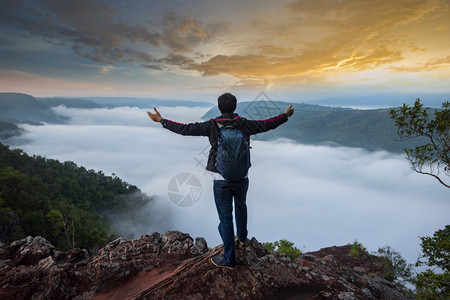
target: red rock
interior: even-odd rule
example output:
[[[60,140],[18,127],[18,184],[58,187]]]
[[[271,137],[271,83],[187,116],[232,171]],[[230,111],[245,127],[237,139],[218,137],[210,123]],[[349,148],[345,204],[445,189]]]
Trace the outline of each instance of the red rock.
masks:
[[[177,231],[170,231],[163,234],[155,233],[132,240],[117,239],[99,250],[98,254],[90,256],[85,250],[75,249],[62,253],[54,250],[50,244],[41,238],[29,238],[14,243],[9,246],[0,246],[0,299],[109,299],[305,299],[412,299],[409,295],[383,278],[384,270],[378,259],[370,255],[357,259],[349,256],[348,246],[325,248],[313,253],[306,253],[293,262],[285,255],[277,253],[271,254],[254,238],[243,246],[238,245],[237,250],[238,265],[232,270],[218,268],[212,265],[209,258],[222,252],[221,245],[209,250],[203,237],[194,239],[184,233]]]

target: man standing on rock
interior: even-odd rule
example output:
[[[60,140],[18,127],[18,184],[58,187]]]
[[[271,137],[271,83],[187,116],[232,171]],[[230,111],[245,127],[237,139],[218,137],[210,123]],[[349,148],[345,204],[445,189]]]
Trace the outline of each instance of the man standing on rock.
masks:
[[[247,213],[246,198],[249,182],[247,175],[250,166],[249,145],[250,136],[259,133],[274,129],[287,121],[289,117],[293,115],[294,111],[291,104],[281,115],[265,120],[248,120],[234,113],[237,105],[237,100],[235,96],[229,93],[225,93],[218,98],[218,107],[222,115],[209,121],[183,124],[162,118],[159,112],[154,108],[155,113],[147,112],[148,116],[155,122],[160,122],[164,128],[181,135],[200,136],[208,136],[211,147],[209,154],[206,169],[212,172],[214,179],[214,198],[220,222],[218,227],[223,243],[224,252],[223,257],[215,256],[211,260],[215,266],[232,269],[236,266],[235,244],[232,209],[233,211],[233,198],[235,208],[236,234],[240,244],[247,240]]]

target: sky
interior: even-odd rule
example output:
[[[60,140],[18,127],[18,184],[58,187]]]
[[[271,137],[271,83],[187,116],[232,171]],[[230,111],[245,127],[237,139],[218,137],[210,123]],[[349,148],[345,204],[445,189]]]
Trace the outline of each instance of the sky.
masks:
[[[254,237],[261,242],[273,242],[286,238],[303,252],[319,250],[324,247],[345,245],[357,241],[365,246],[369,252],[377,251],[379,247],[390,246],[400,253],[410,263],[415,263],[420,253],[420,236],[432,236],[435,231],[449,224],[449,212],[448,190],[431,177],[414,173],[403,154],[394,154],[383,151],[372,152],[357,148],[333,147],[305,145],[286,139],[273,141],[252,141],[252,164],[249,175],[250,185],[248,193],[248,222],[249,238]],[[125,238],[133,238],[145,234],[170,230],[180,230],[194,237],[204,237],[211,248],[222,243],[217,229],[218,218],[213,198],[212,178],[203,168],[210,142],[204,137],[187,137],[174,134],[148,118],[145,109],[125,107],[109,109],[73,109],[58,106],[54,111],[71,119],[67,124],[46,124],[42,126],[22,125],[27,131],[24,135],[8,142],[22,149],[30,155],[34,154],[65,161],[73,161],[80,166],[102,172],[107,175],[114,174],[123,180],[136,186],[156,200],[140,211],[143,222],[134,223],[128,218],[115,216],[115,227]],[[188,173],[199,179],[201,192],[197,202],[190,206],[181,207],[174,204],[170,197],[172,179],[183,173]],[[160,107],[159,111],[168,118],[183,122],[192,122],[201,118],[209,108]],[[190,186],[183,186],[180,193],[188,193]]]
[[[0,92],[24,92],[39,97],[125,96],[196,100],[213,102],[219,94],[229,90],[241,97],[253,97],[263,90],[277,100],[308,100],[333,96],[364,95],[382,92],[422,92],[443,93],[450,92],[450,10],[449,0],[278,0],[238,0],[222,1],[200,0],[107,0],[0,0]]]

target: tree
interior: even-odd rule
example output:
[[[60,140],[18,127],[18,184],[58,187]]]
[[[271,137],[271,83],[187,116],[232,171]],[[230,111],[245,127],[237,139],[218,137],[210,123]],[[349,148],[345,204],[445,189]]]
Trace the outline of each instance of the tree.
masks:
[[[355,240],[351,245],[350,243],[351,248],[350,249],[350,256],[352,256],[356,258],[360,258],[361,256],[366,255],[368,254],[367,250],[362,244]]]
[[[419,173],[429,175],[437,179],[445,187],[450,188],[450,183],[448,179],[450,175],[450,101],[442,103],[442,110],[434,110],[434,118],[429,118],[428,114],[429,108],[423,108],[422,102],[418,98],[412,107],[406,104],[399,108],[390,110],[391,117],[395,122],[397,129],[397,133],[402,141],[413,138],[423,137],[429,142],[418,146],[414,149],[404,149],[407,155],[407,159],[410,161],[414,170]]]
[[[59,250],[67,250],[74,247],[93,249],[104,243],[115,235],[111,224],[114,220],[112,216],[120,216],[124,218],[131,218],[153,199],[140,191],[137,187],[127,183],[115,176],[107,176],[101,171],[97,172],[81,167],[70,161],[62,163],[58,161],[40,156],[30,156],[19,149],[12,150],[0,143],[0,210],[12,210],[19,216],[20,222],[11,237],[16,239],[28,236],[42,236],[47,239]],[[140,218],[137,222],[151,222],[145,217]]]
[[[415,266],[424,266],[433,267],[433,269],[428,268],[423,272],[418,274],[414,282],[416,286],[416,296],[420,299],[450,299],[450,225],[446,225],[444,229],[438,230],[434,233],[433,237],[420,237],[422,241],[421,245],[423,254],[422,260],[419,259]]]
[[[383,261],[386,271],[385,278],[390,281],[391,281],[400,286],[405,287],[405,283],[412,282],[412,277],[413,265],[406,262],[403,258],[399,252],[397,252],[389,246],[384,246],[386,247],[379,248],[375,254]]]
[[[291,260],[295,260],[296,259],[302,254],[300,250],[296,247],[295,248],[294,243],[293,243],[285,239],[281,239],[281,240],[271,243],[272,242],[262,243],[269,252],[274,252],[285,253]]]

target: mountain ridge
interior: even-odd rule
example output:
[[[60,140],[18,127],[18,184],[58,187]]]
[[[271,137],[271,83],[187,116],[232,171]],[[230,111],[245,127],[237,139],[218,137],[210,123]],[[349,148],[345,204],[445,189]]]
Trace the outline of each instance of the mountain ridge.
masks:
[[[60,123],[65,122],[66,118],[58,115],[52,111],[43,103],[39,101],[34,97],[26,94],[16,93],[0,93],[0,121],[15,123],[40,123],[44,122],[49,123]]]
[[[440,108],[443,102],[450,99],[450,93],[404,93],[400,94],[392,93],[380,93],[378,94],[361,96],[331,97],[312,101],[308,101],[308,103],[312,104],[332,106],[357,107],[370,108],[374,108],[376,102],[376,108],[385,107],[383,108],[401,106],[404,102],[410,105],[414,104],[415,99],[420,98],[424,106],[436,108]]]
[[[287,138],[303,144],[328,145],[364,148],[370,150],[383,150],[398,153],[402,153],[404,148],[411,148],[423,143],[424,139],[420,138],[399,142],[396,127],[390,117],[389,109],[370,109],[366,110],[338,107],[330,107],[303,103],[294,105],[295,112],[286,123],[279,127],[274,131],[270,131],[257,135],[254,139],[267,141],[282,138]],[[236,112],[246,118],[264,120],[282,113],[290,104],[286,102],[274,101],[254,101],[238,103]],[[201,118],[204,120],[214,118],[220,114],[218,107],[213,107]]]
[[[263,140],[271,140],[279,138],[287,138],[300,143],[316,145],[332,145],[364,148],[370,150],[383,150],[398,153],[402,153],[404,148],[412,148],[424,143],[424,139],[415,139],[399,142],[394,123],[390,118],[389,109],[369,109],[365,110],[339,107],[320,106],[315,104],[298,103],[294,104],[295,112],[288,122],[276,130],[260,134],[254,139]],[[67,117],[57,115],[51,108],[56,106],[63,105],[73,108],[110,108],[128,105],[146,108],[161,105],[198,105],[198,102],[174,101],[167,101],[151,99],[123,98],[112,98],[107,102],[106,98],[43,98],[39,100],[29,95],[16,93],[0,93],[0,122],[0,139],[4,141],[10,137],[22,133],[16,124],[25,122],[34,124],[51,123],[63,123],[67,121]],[[244,117],[251,119],[266,119],[284,112],[285,108],[291,104],[287,102],[264,100],[245,102],[239,102],[236,111]],[[205,120],[220,115],[217,106],[213,106],[201,119]]]

